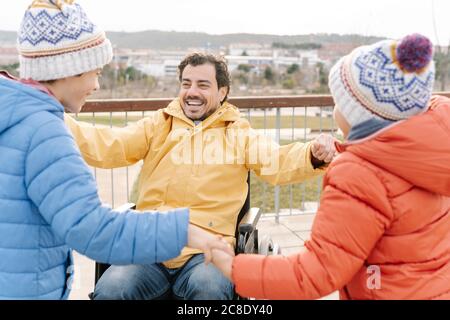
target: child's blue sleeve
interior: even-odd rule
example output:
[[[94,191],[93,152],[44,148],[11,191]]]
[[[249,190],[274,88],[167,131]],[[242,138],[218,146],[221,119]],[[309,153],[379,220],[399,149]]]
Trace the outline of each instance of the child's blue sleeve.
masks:
[[[68,246],[97,261],[115,264],[142,264],[160,262],[176,257],[187,242],[187,229],[189,221],[189,209],[176,209],[166,213],[156,212],[148,212],[138,213],[131,210],[119,213],[101,204],[98,194],[96,184],[91,172],[82,158],[72,136],[68,132],[62,121],[54,119],[37,129],[33,136],[25,163],[26,169],[25,182],[28,194],[42,216],[51,226],[55,233],[63,239]]]

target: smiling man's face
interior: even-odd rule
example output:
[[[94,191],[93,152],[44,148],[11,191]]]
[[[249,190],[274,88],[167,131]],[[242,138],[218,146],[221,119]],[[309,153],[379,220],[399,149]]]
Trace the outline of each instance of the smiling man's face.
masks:
[[[184,68],[181,78],[181,86],[179,94],[179,99],[185,115],[192,120],[204,120],[216,111],[220,106],[227,93],[227,87],[218,88],[216,77],[216,71],[214,65],[207,63],[205,64],[196,66],[188,65]]]

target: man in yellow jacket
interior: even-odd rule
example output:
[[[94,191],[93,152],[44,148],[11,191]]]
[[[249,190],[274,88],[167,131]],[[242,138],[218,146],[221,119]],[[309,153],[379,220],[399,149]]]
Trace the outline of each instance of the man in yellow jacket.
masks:
[[[194,53],[186,57],[179,65],[179,78],[181,85],[179,96],[165,108],[125,128],[100,128],[77,122],[68,116],[65,121],[71,129],[86,161],[92,166],[102,168],[113,168],[127,166],[143,160],[143,165],[138,184],[137,210],[157,209],[162,210],[180,207],[189,207],[191,223],[222,236],[233,244],[238,214],[245,201],[248,189],[247,178],[249,170],[253,170],[261,179],[274,185],[297,183],[322,174],[327,163],[331,161],[335,153],[334,140],[331,136],[322,135],[311,143],[297,143],[281,146],[252,129],[248,121],[242,117],[236,107],[226,102],[230,87],[230,79],[226,63],[220,58],[207,54]],[[201,251],[185,247],[179,257],[161,264],[145,265],[112,266],[104,274],[99,281],[94,292],[94,299],[162,299],[172,297],[180,299],[232,299],[234,286],[213,266],[203,264],[204,257]]]

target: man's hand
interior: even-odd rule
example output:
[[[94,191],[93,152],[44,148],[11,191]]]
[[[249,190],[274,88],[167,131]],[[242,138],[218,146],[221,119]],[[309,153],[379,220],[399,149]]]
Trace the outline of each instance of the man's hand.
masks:
[[[232,265],[234,257],[234,255],[231,255],[227,252],[225,252],[221,250],[213,249],[212,252],[212,261],[215,266],[223,273],[225,277],[232,281]]]
[[[234,251],[230,244],[223,239],[219,236],[206,231],[194,225],[189,224],[188,231],[188,240],[187,247],[203,250],[205,258],[205,263],[208,264],[212,259],[212,250],[215,249],[223,251],[224,253],[233,257],[234,255]]]
[[[311,144],[311,162],[314,168],[320,167],[321,165],[326,164],[331,162],[337,153],[334,142],[339,141],[328,134],[321,134],[313,140]]]

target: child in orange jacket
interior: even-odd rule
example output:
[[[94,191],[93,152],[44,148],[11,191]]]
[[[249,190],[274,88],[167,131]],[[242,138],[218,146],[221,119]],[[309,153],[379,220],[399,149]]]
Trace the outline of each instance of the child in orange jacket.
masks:
[[[331,164],[324,179],[321,201],[312,229],[311,240],[305,243],[305,252],[286,256],[239,255],[234,258],[218,251],[214,252],[214,263],[235,283],[237,292],[242,296],[269,299],[317,299],[339,290],[341,299],[450,299],[450,99],[438,96],[431,98],[435,72],[432,57],[432,43],[425,37],[414,33],[399,41],[382,41],[370,46],[360,47],[338,61],[330,72],[329,85],[336,105],[334,116],[347,141],[337,146],[340,154]]]

